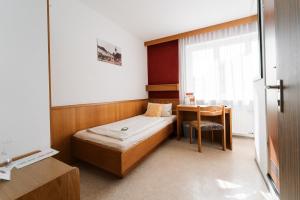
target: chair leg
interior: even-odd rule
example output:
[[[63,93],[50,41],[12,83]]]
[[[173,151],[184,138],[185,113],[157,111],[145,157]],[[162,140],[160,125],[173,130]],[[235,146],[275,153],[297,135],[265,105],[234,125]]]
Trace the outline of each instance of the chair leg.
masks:
[[[222,136],[223,134],[222,139],[223,151],[226,151],[226,133],[224,129],[223,132]]]
[[[192,144],[192,136],[193,128],[194,127],[190,126],[190,132],[189,130],[190,134],[189,132],[190,140],[190,144]]]
[[[199,128],[198,131],[198,152],[202,152],[202,137],[201,128]]]
[[[213,144],[214,140],[214,131],[211,131],[211,144]]]

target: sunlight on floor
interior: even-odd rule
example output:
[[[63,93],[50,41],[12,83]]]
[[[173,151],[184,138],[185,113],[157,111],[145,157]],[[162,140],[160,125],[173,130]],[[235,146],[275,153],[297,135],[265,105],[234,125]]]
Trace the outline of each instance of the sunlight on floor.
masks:
[[[216,180],[220,188],[221,187],[223,189],[233,189],[243,187],[240,185],[236,184],[226,181],[218,179]]]
[[[247,193],[241,193],[233,195],[225,195],[225,198],[230,199],[242,200],[245,199],[251,199],[251,197],[256,196],[262,197],[260,198],[263,200],[274,200],[274,199],[270,193],[266,193],[261,191],[259,193],[255,192],[250,193],[246,194]]]
[[[254,193],[248,194],[242,193],[238,193],[240,194],[230,195],[225,195],[225,198],[229,199],[233,199],[242,200],[254,195],[256,194]]]
[[[269,193],[261,191],[257,192],[258,191],[253,191],[248,193],[244,192],[231,195],[225,195],[224,197],[227,199],[232,199],[241,200],[248,199],[251,197],[255,196],[259,196],[263,199],[261,200],[273,200],[272,195]],[[236,189],[241,188],[243,188],[243,186],[228,181],[217,179],[216,181],[218,185],[221,189],[228,190]]]
[[[274,199],[271,194],[272,193],[268,193],[261,191],[260,190],[261,195],[267,200],[274,200]]]

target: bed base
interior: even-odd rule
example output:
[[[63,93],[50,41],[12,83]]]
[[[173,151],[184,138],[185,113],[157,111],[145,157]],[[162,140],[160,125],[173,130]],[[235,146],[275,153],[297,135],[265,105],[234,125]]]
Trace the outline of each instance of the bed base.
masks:
[[[93,165],[113,174],[121,178],[127,175],[131,170],[157,147],[171,135],[174,131],[176,126],[174,122],[159,131],[147,139],[139,143],[127,150],[122,152],[122,151],[114,149],[104,145],[99,144],[89,141],[80,139],[73,136],[71,141],[72,155],[75,158]]]

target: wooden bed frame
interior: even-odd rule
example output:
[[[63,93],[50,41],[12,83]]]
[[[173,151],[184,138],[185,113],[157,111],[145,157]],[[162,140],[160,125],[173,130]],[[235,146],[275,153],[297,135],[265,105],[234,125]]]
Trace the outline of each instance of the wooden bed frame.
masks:
[[[139,99],[135,100],[131,100],[91,104],[84,104],[65,106],[51,107],[51,147],[61,152],[54,157],[66,163],[73,163],[74,158],[87,162],[114,174],[120,177],[124,176],[145,157],[167,138],[170,134],[176,130],[176,122],[162,129],[152,136],[124,152],[119,151],[100,144],[78,139],[72,136],[78,131],[114,122],[143,114],[146,110],[148,102],[161,103],[173,103],[173,114],[176,113],[175,110],[178,103],[178,99]]]
[[[139,143],[127,150],[123,152],[97,143],[85,140],[80,139],[73,136],[71,142],[72,156],[80,160],[84,161],[100,168],[106,171],[110,172],[119,177],[123,177],[148,155],[157,147],[164,141],[168,138],[170,134],[174,132],[176,125],[175,121],[174,123],[170,124],[153,135],[149,138]]]

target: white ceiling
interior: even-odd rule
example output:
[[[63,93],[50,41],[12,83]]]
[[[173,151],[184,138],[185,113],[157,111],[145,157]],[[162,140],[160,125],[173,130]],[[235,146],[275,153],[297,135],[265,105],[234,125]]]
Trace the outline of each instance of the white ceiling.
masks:
[[[256,14],[256,0],[81,0],[81,1],[121,26],[128,31],[134,34],[145,41],[179,33],[228,21]]]

